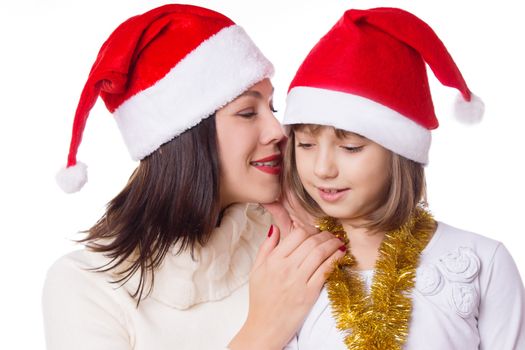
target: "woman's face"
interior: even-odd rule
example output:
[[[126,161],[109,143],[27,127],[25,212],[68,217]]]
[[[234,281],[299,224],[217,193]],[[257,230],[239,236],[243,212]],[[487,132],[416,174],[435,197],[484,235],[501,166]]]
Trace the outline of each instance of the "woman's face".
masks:
[[[359,225],[363,223],[363,218],[378,208],[386,198],[386,193],[390,179],[391,152],[370,140],[353,133],[348,133],[342,137],[338,136],[332,127],[322,127],[314,132],[306,128],[295,131],[295,147],[296,167],[300,179],[307,192],[327,215],[340,219],[344,223],[352,225]]]
[[[280,177],[282,156],[279,144],[284,138],[282,127],[273,114],[273,87],[269,79],[264,79],[246,91],[233,101],[216,112],[216,124],[221,174],[220,178],[221,204],[223,208],[235,202],[244,202],[267,203],[275,201],[279,194],[280,186]]]

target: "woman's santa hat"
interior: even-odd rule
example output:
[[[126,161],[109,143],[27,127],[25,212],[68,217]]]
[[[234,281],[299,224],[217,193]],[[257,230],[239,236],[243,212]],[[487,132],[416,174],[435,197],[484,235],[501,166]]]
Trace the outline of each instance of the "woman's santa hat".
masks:
[[[67,166],[57,174],[57,182],[65,192],[76,192],[87,182],[86,166],[75,159],[90,110],[100,96],[116,120],[133,160],[140,160],[152,153],[162,145],[197,124],[234,99],[250,87],[273,74],[273,66],[264,56],[241,27],[222,14],[208,9],[190,5],[172,4],[159,7],[125,21],[114,31],[103,45],[93,66],[81,95],[75,115]]]
[[[317,44],[308,55],[300,67],[289,88],[284,124],[296,124],[303,123],[328,125],[362,135],[390,150],[407,158],[423,164],[428,163],[428,153],[431,141],[431,130],[438,127],[429,87],[425,63],[427,63],[442,84],[459,90],[461,97],[456,108],[458,118],[466,122],[476,122],[480,120],[485,106],[469,89],[459,70],[442,42],[427,24],[412,14],[397,8],[376,8],[367,10],[349,10]]]

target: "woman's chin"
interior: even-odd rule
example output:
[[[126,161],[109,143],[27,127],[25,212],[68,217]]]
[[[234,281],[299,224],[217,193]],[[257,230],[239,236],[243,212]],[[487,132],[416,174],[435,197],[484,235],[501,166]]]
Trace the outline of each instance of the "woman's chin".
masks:
[[[253,195],[252,198],[251,202],[263,204],[267,204],[275,202],[279,198],[280,194],[280,186],[281,185],[277,184],[274,186],[270,186],[266,187],[259,193]]]

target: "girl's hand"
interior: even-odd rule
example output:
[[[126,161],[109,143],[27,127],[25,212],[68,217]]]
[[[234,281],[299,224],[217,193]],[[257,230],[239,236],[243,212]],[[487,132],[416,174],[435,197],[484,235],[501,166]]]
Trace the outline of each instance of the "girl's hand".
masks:
[[[311,234],[297,223],[291,223],[275,218],[277,222],[281,220],[281,227],[288,225],[289,233],[280,240],[280,229],[274,225],[270,228],[267,239],[260,248],[250,277],[250,285],[249,289],[250,297],[248,317],[244,325],[228,346],[231,350],[281,349],[285,346],[302,324],[307,314],[317,299],[328,274],[331,270],[334,260],[340,258],[344,255],[344,244],[329,232],[323,232]]]

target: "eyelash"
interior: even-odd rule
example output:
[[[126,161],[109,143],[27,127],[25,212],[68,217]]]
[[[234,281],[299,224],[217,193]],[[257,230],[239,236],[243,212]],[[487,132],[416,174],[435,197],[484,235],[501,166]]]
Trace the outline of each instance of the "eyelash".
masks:
[[[343,146],[341,147],[351,153],[356,153],[362,150],[364,146],[350,147]]]
[[[253,112],[249,113],[238,113],[238,115],[244,118],[246,118],[248,119],[253,117],[257,115],[257,113],[256,112]],[[273,106],[272,104],[270,107],[270,110],[274,113],[278,112],[277,111]]]
[[[307,149],[311,147],[313,145],[308,143],[303,143],[299,142],[297,145],[297,147]]]
[[[246,118],[248,119],[253,117],[257,115],[257,113],[253,112],[249,113],[239,113],[238,115],[241,117]]]
[[[362,150],[364,146],[360,146],[352,147],[341,146],[342,148],[350,153],[356,153]],[[312,144],[307,143],[303,143],[299,142],[297,145],[298,148],[308,149],[313,146],[312,145]]]

